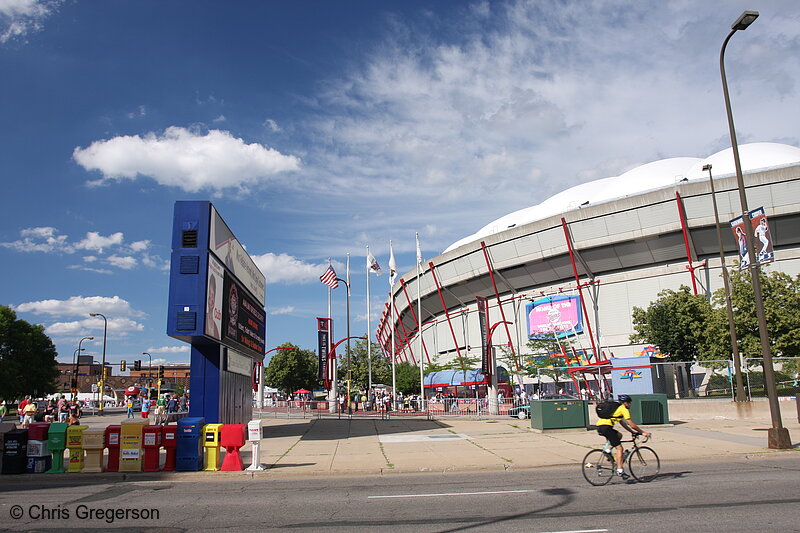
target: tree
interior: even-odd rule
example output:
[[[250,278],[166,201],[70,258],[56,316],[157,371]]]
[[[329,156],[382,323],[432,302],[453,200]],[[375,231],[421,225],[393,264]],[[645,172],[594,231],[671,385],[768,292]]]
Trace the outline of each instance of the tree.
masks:
[[[302,349],[290,343],[284,343],[272,358],[265,370],[265,384],[285,392],[290,393],[302,388],[312,390],[318,385],[317,374],[318,358],[312,351]]]
[[[351,368],[351,390],[355,390],[366,389],[369,384],[369,371],[370,369],[367,355],[367,339],[359,340],[353,345],[351,345],[350,362]],[[372,360],[371,367],[373,384],[380,383],[385,384],[391,382],[391,365],[384,355],[379,345],[372,343],[371,348],[371,356]],[[345,354],[339,361],[338,372],[338,378],[343,381],[346,380],[347,372],[347,358]]]
[[[656,345],[674,361],[681,362],[691,362],[701,358],[708,351],[706,345],[706,326],[712,313],[712,306],[703,294],[693,295],[687,286],[681,286],[677,292],[669,289],[659,292],[656,300],[645,310],[634,306],[632,317],[635,333],[630,336],[630,341],[636,343],[647,343]]]
[[[573,340],[568,338],[556,339],[555,335],[548,335],[544,336],[538,336],[530,339],[526,345],[531,352],[525,368],[529,376],[537,376],[543,374],[553,379],[557,384],[564,379],[568,379],[568,362],[562,350],[568,352],[571,347]]]
[[[50,394],[56,390],[55,381],[59,374],[56,359],[58,354],[52,341],[44,332],[44,327],[40,325],[33,325],[23,320],[18,320],[14,311],[7,306],[0,306],[0,400],[14,400],[30,394],[35,397]]]
[[[765,273],[763,268],[760,272],[765,313],[771,348],[774,355],[781,357],[800,357],[800,315],[797,311],[800,307],[800,275],[793,278],[782,272]],[[734,271],[731,275],[732,304],[734,311],[734,320],[741,353],[744,357],[761,357],[761,347],[750,272]],[[717,308],[709,321],[707,333],[710,352],[716,356],[724,355],[727,360],[730,353],[730,339],[725,304],[724,289],[720,289],[713,295],[713,301]]]
[[[419,367],[407,362],[397,363],[395,368],[397,388],[399,392],[406,394],[412,393],[416,393],[420,391],[420,380]]]

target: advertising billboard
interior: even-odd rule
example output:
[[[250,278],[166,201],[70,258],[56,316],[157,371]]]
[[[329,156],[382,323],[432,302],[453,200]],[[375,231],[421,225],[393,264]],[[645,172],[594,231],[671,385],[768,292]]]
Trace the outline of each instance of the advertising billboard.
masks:
[[[580,298],[576,296],[559,295],[540,299],[526,305],[528,333],[529,338],[538,338],[555,335],[562,337],[583,332]]]
[[[263,308],[265,301],[265,278],[243,247],[213,206],[211,205],[209,249],[225,266],[252,294]]]
[[[749,212],[749,216],[753,230],[753,242],[756,254],[757,262],[762,265],[774,261],[774,252],[771,234],[765,211],[762,206]],[[730,223],[737,245],[740,262],[739,269],[744,270],[749,264],[749,256],[747,248],[746,236],[744,234],[744,226],[743,217],[740,216],[733,219]]]
[[[224,275],[224,269],[220,262],[216,260],[213,256],[209,256],[208,261],[208,272],[206,298],[205,331],[206,335],[218,341],[221,341],[222,317],[223,285]]]
[[[222,322],[222,342],[244,353],[261,360],[265,350],[265,314],[262,307],[255,300],[229,273],[225,270],[223,283]]]

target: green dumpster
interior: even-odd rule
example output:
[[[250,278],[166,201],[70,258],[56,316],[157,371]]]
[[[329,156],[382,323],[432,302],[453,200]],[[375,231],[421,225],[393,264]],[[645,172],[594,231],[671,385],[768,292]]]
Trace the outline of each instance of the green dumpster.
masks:
[[[632,394],[631,414],[632,420],[637,424],[649,425],[669,423],[668,406],[667,394]]]
[[[588,420],[587,401],[576,399],[569,399],[567,400],[532,400],[530,406],[531,422],[532,429],[545,430],[579,428],[587,428]]]

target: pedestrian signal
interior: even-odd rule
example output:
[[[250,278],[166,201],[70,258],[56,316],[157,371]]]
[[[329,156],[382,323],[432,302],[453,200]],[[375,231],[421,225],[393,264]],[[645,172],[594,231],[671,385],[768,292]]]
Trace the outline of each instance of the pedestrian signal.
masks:
[[[133,367],[134,371],[141,371],[141,360],[136,360],[134,361],[134,365]]]
[[[164,378],[164,366],[162,365],[161,364],[158,368],[158,379],[161,380]]]
[[[122,372],[126,371],[126,362],[127,361],[123,360],[120,363],[120,371]]]

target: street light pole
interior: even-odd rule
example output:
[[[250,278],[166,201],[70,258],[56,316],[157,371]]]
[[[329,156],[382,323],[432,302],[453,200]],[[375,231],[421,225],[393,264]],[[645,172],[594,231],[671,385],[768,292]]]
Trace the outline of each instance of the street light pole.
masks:
[[[149,357],[148,374],[148,384],[152,386],[152,357],[150,353],[146,352],[142,352],[142,355],[146,355]]]
[[[339,278],[335,278],[339,281],[343,282],[346,286],[347,290],[346,295],[346,302],[347,324],[346,330],[347,336],[347,343],[346,347],[347,355],[347,397],[348,415],[352,412],[350,389],[351,380],[352,376],[351,372],[350,349],[350,281]],[[348,269],[348,275],[349,273],[349,267]]]
[[[73,372],[75,381],[75,385],[73,393],[73,400],[77,399],[76,398],[77,392],[77,382],[78,374],[79,360],[74,357],[73,366]],[[80,353],[83,349],[81,345],[84,340],[94,340],[94,336],[87,336],[80,339],[79,343],[78,348],[74,354],[74,355]]]
[[[701,169],[708,172],[714,212],[716,229],[724,286],[727,315],[731,340],[732,354],[734,363],[735,381],[735,402],[744,402],[748,401],[745,393],[742,375],[741,364],[734,318],[731,299],[731,292],[727,268],[723,249],[721,229],[715,193],[713,178],[711,171],[712,165],[707,163]]]
[[[106,350],[107,328],[107,319],[105,315],[101,313],[88,313],[92,317],[101,316],[104,321],[104,328],[103,349],[102,356],[101,377],[99,389],[100,389],[99,413],[100,417],[104,415],[104,404],[103,400],[105,383],[106,365]]]
[[[745,186],[742,172],[724,64],[724,56],[727,45],[731,38],[737,31],[746,29],[760,14],[756,11],[744,11],[731,27],[731,31],[723,42],[720,54],[720,70],[735,167],[748,255],[751,276],[763,358],[763,366],[766,389],[772,422],[772,426],[768,431],[768,448],[787,449],[793,447],[788,431],[782,425],[770,345],[764,309],[759,266],[753,245],[754,237],[748,209]]]

